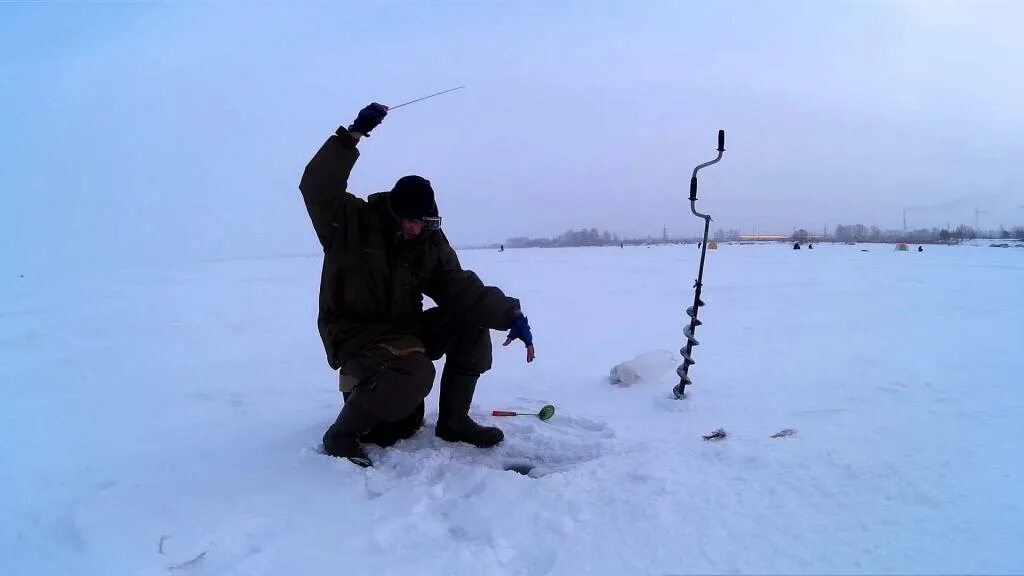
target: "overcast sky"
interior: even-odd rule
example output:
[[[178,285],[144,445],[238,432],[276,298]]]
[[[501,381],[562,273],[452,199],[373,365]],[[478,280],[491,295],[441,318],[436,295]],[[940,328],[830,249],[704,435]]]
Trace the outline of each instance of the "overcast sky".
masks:
[[[349,190],[361,195],[387,189],[403,174],[417,173],[433,181],[449,238],[457,245],[496,242],[515,235],[548,236],[569,228],[596,227],[627,235],[696,234],[700,221],[689,214],[686,198],[689,172],[714,155],[716,129],[728,130],[724,161],[702,173],[701,207],[715,216],[715,226],[765,232],[861,223],[899,229],[904,207],[910,228],[974,222],[977,207],[982,227],[1024,225],[1024,34],[1024,2],[787,2],[516,2],[347,4],[0,3],[0,253],[7,262],[89,262],[209,258],[314,252],[318,247],[296,188],[303,168],[324,138],[371,100],[392,104],[458,85],[467,89],[395,111],[364,143]]]

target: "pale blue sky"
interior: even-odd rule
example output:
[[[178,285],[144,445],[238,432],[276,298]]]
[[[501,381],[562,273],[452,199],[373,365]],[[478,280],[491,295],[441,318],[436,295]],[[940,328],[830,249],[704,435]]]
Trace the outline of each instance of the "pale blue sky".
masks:
[[[894,2],[577,2],[398,3],[0,4],[0,255],[14,263],[164,260],[313,252],[317,247],[296,188],[303,166],[325,137],[371,100],[392,104],[460,84],[468,89],[395,111],[367,142],[350,188],[359,194],[388,189],[399,176],[415,172],[433,180],[449,236],[459,245],[499,241],[514,235],[551,235],[572,227],[599,227],[625,234],[696,233],[700,221],[689,215],[685,191],[692,166],[713,156],[717,128],[728,129],[727,156],[702,179],[703,205],[722,227],[781,231],[856,222],[899,228],[904,206],[911,227],[972,223],[977,205],[983,227],[1024,224],[1024,41],[1015,28],[1024,15],[1024,3],[909,1]]]

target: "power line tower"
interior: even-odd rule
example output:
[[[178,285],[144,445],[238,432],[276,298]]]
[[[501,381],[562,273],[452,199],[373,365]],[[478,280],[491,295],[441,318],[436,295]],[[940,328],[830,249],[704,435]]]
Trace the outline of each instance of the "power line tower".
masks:
[[[979,225],[979,215],[982,214],[986,214],[989,212],[980,210],[976,207],[974,211],[975,219],[975,225],[974,227],[976,231],[980,232]]]

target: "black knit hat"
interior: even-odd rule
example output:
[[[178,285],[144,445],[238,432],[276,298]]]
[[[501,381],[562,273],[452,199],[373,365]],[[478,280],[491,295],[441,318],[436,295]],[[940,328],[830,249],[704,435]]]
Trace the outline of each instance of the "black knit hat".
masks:
[[[411,175],[400,178],[396,183],[390,194],[391,211],[397,216],[401,218],[422,219],[428,216],[437,216],[437,210],[434,199],[434,193],[429,181],[419,176]]]

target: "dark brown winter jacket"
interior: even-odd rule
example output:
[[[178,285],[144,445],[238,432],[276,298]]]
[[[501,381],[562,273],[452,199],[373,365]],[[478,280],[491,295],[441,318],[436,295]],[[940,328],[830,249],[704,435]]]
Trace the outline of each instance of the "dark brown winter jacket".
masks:
[[[372,194],[365,201],[347,192],[347,181],[359,154],[355,138],[342,128],[326,141],[306,167],[301,180],[300,189],[314,228],[324,250],[324,260],[320,287],[318,326],[330,366],[337,370],[351,354],[367,344],[378,343],[400,348],[418,345],[411,337],[423,308],[423,295],[427,295],[449,314],[477,326],[498,330],[507,330],[519,308],[518,300],[506,296],[497,288],[484,285],[474,272],[462,269],[454,251],[441,231],[424,232],[414,240],[402,240],[396,218],[391,214],[388,192]]]

